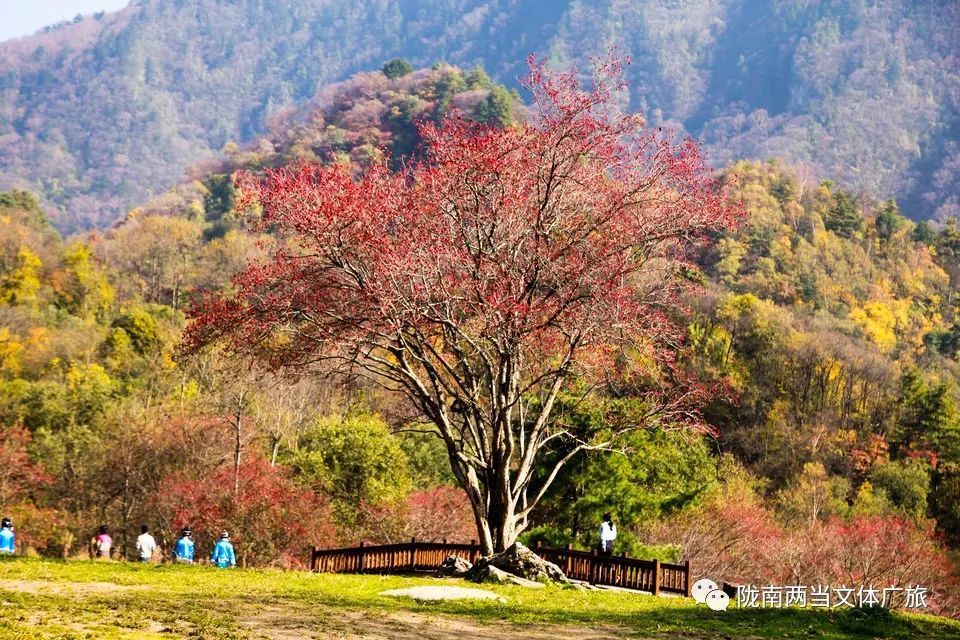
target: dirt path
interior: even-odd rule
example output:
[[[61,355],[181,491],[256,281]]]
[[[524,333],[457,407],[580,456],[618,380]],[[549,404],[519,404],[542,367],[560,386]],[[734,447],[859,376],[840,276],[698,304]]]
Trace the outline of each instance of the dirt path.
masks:
[[[242,618],[238,621],[250,631],[253,637],[271,640],[331,639],[342,640],[463,640],[467,638],[482,638],[486,640],[557,640],[567,638],[582,640],[618,640],[630,634],[627,630],[614,627],[595,629],[574,626],[493,624],[484,624],[469,619],[457,618],[441,614],[427,615],[410,612],[392,612],[370,613],[337,611],[319,612],[312,615],[297,615],[286,608],[275,607],[264,610],[255,616]]]
[[[413,612],[346,611],[333,608],[312,606],[309,610],[289,605],[254,607],[257,612],[237,618],[237,623],[248,632],[251,638],[269,640],[465,640],[469,638],[482,638],[486,640],[562,640],[567,638],[581,640],[618,640],[630,635],[629,629],[615,627],[590,628],[567,625],[518,625],[507,623],[484,623],[468,618],[459,618],[445,614],[424,614]],[[90,595],[108,595],[143,590],[146,586],[96,582],[63,582],[39,580],[0,580],[0,591],[81,598]],[[145,630],[159,633],[165,626],[150,620]],[[86,627],[68,624],[73,631],[86,632]]]
[[[46,594],[70,596],[105,595],[132,591],[143,590],[146,586],[134,585],[125,585],[103,582],[63,582],[40,580],[8,580],[0,579],[0,590],[34,594]]]

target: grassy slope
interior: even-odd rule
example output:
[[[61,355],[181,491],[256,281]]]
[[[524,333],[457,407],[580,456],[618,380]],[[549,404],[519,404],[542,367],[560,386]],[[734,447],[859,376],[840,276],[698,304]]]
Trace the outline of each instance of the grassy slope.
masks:
[[[409,619],[436,618],[455,631],[458,617],[463,625],[475,627],[492,624],[537,625],[573,625],[617,635],[644,637],[813,638],[960,638],[960,624],[928,616],[876,613],[869,615],[847,610],[832,612],[804,610],[780,611],[747,610],[714,612],[684,600],[621,593],[556,589],[533,590],[516,587],[489,587],[507,597],[507,604],[485,602],[420,604],[378,596],[382,589],[436,583],[437,579],[346,575],[312,575],[307,573],[245,570],[221,571],[206,567],[145,566],[117,563],[63,562],[0,558],[0,636],[10,640],[24,638],[162,638],[180,637],[227,638],[268,637],[268,629],[259,627],[258,620],[286,620],[287,630],[273,637],[342,637],[357,632],[355,622],[405,616]],[[516,637],[527,637],[534,627],[516,628]],[[284,635],[295,618],[298,635]]]

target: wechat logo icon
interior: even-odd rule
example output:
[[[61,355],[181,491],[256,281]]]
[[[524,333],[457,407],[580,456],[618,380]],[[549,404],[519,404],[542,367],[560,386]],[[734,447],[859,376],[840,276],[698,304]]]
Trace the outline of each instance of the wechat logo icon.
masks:
[[[705,578],[695,582],[692,588],[692,596],[697,604],[706,604],[711,610],[718,611],[723,611],[728,608],[730,600],[729,595],[722,590],[714,581]]]

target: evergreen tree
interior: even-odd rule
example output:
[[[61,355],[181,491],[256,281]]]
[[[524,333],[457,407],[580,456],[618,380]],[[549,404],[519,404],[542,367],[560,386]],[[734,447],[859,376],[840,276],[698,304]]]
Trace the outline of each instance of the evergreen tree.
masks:
[[[946,220],[943,228],[937,236],[936,241],[937,253],[944,260],[954,263],[960,262],[960,230],[957,225],[957,219],[951,217]]]
[[[771,185],[770,192],[778,201],[782,205],[797,198],[798,190],[796,182],[792,177],[786,174],[783,174]]]
[[[476,65],[467,75],[466,79],[467,87],[470,89],[489,89],[491,85],[490,77],[480,65]]]
[[[875,222],[876,231],[877,235],[883,243],[887,243],[890,239],[903,225],[905,220],[901,214],[895,200],[888,200],[883,206],[877,215]]]
[[[400,58],[395,58],[384,64],[382,70],[383,74],[392,80],[406,75],[412,72],[413,70],[412,66],[406,61]]]
[[[834,203],[827,213],[824,222],[826,228],[845,238],[851,238],[856,235],[863,229],[864,221],[857,207],[853,197],[848,193],[838,190],[834,195]]]
[[[943,383],[927,383],[917,370],[909,370],[903,377],[901,388],[902,398],[902,412],[899,423],[898,439],[903,446],[916,450],[929,449],[936,450],[942,459],[949,462],[960,462],[960,412],[950,386]]]
[[[918,223],[913,232],[912,237],[914,241],[922,243],[929,246],[935,242],[936,238],[936,234],[932,226],[928,221],[925,220]]]
[[[938,528],[944,535],[948,542],[955,546],[960,545],[960,465],[954,464],[941,464],[937,470],[934,481],[934,486],[932,494],[932,508],[933,514],[937,521]]]
[[[491,90],[487,97],[477,105],[474,111],[474,117],[478,122],[496,125],[502,127],[509,126],[513,119],[513,98],[507,89],[501,85],[496,85]]]
[[[453,96],[465,90],[467,86],[461,71],[456,69],[451,68],[442,74],[435,87],[436,95],[436,116],[439,118],[448,111],[452,102]]]

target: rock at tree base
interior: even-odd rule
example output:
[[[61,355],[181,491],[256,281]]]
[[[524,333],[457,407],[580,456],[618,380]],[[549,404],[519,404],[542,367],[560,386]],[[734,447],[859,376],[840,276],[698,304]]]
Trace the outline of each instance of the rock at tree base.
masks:
[[[431,601],[464,599],[493,600],[506,603],[506,599],[492,592],[484,590],[460,587],[442,586],[421,586],[415,587],[387,590],[378,595],[393,597],[402,597],[409,598],[419,601]]]
[[[515,543],[502,552],[486,558],[481,558],[472,568],[467,577],[475,581],[495,580],[485,568],[492,567],[525,580],[542,583],[549,582],[556,582],[565,584],[569,582],[558,566],[542,559],[529,549],[520,543]]]
[[[466,575],[473,567],[472,563],[462,558],[455,556],[448,556],[441,565],[439,571],[440,575],[447,576],[460,577]]]
[[[491,565],[486,565],[477,571],[472,577],[475,581],[480,582],[504,584],[510,584],[533,588],[546,588],[545,583],[526,579],[506,572]]]

